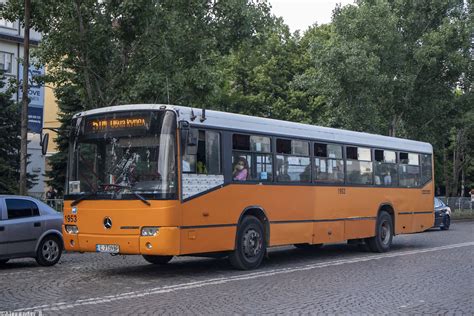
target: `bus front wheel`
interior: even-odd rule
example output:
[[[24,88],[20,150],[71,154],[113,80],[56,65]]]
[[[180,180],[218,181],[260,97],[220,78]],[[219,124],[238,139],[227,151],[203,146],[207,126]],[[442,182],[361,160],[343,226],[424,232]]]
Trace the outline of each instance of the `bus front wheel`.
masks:
[[[393,235],[393,223],[391,215],[385,211],[381,211],[377,217],[376,226],[376,235],[370,238],[366,238],[365,241],[368,247],[372,252],[376,252],[380,253],[388,251],[391,247]]]
[[[150,255],[143,255],[143,258],[148,262],[154,264],[160,265],[164,265],[168,263],[173,257],[174,256],[168,256]]]
[[[236,244],[235,250],[230,254],[229,259],[231,263],[236,269],[247,270],[256,268],[262,263],[266,248],[263,225],[255,216],[246,216],[244,218],[239,226],[237,233]]]

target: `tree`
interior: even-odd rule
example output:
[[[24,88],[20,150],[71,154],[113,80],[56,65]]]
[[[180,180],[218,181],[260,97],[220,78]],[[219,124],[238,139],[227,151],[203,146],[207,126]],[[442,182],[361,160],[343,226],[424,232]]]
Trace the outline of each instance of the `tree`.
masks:
[[[6,79],[3,74],[0,74],[0,194],[18,194],[19,189],[20,147],[20,105],[12,100],[12,96],[15,84],[6,82]],[[27,187],[31,188],[37,177],[27,173]]]
[[[14,194],[18,192],[19,169],[20,129],[20,122],[19,117],[20,111],[18,105],[11,100],[11,90],[5,90],[5,78],[3,75],[0,79],[0,150],[0,193],[7,194]]]
[[[311,47],[314,69],[305,86],[321,93],[324,97],[328,125],[362,131],[409,138],[430,142],[434,145],[437,165],[443,165],[444,170],[448,170],[447,160],[438,154],[444,151],[463,151],[466,134],[462,129],[456,128],[454,139],[450,139],[448,133],[439,133],[468,122],[462,119],[469,110],[455,99],[460,80],[464,77],[465,83],[460,89],[466,96],[470,94],[472,63],[470,47],[472,27],[471,6],[462,0],[454,1],[441,0],[425,1],[391,0],[378,1],[360,0],[356,4],[335,9],[332,24],[326,27],[328,37],[315,37]],[[458,161],[445,178],[457,183],[465,164]]]
[[[267,25],[265,29],[246,40],[230,51],[228,55],[222,58],[219,67],[222,71],[220,80],[221,84],[219,88],[219,92],[214,103],[222,110],[260,116],[289,119],[291,110],[288,103],[289,99],[290,85],[295,75],[299,70],[296,64],[298,49],[297,41],[293,38],[287,26],[283,24],[281,20],[276,20]]]
[[[210,100],[216,100],[220,82],[220,59],[247,39],[258,33],[271,19],[266,1],[254,0],[205,1],[193,0],[166,0],[157,2],[148,0],[103,1],[87,0],[76,0],[61,2],[50,0],[32,0],[32,26],[43,33],[43,39],[36,53],[40,62],[48,65],[49,72],[45,81],[54,85],[60,110],[61,130],[62,134],[57,138],[59,153],[51,158],[52,171],[47,174],[51,177],[50,183],[60,190],[64,184],[65,169],[68,147],[67,130],[73,113],[99,107],[128,103],[171,103],[175,104],[212,107]],[[3,9],[3,15],[11,20],[22,19],[23,0],[10,0]]]
[[[332,27],[333,35],[324,43],[313,43],[313,53],[315,66],[318,71],[314,83],[327,97],[327,101],[339,116],[339,120],[348,128],[392,135],[408,136],[420,139],[422,135],[429,135],[430,124],[425,124],[420,127],[419,120],[421,116],[430,123],[448,106],[454,97],[453,90],[469,60],[469,39],[470,31],[462,1],[438,1],[425,2],[415,1],[359,1],[355,4],[335,9]]]

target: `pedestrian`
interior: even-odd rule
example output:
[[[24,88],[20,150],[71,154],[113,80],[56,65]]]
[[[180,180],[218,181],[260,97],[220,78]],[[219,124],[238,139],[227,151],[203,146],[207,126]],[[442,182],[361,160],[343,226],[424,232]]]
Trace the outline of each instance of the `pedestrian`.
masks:
[[[53,187],[49,187],[49,189],[46,193],[46,200],[48,205],[52,207],[54,207],[54,203],[56,198],[56,193]]]

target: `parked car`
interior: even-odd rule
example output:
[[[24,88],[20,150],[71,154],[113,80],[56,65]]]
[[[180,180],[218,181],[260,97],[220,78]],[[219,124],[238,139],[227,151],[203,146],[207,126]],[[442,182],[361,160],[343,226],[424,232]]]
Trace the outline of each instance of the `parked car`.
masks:
[[[451,210],[444,202],[439,199],[435,197],[434,200],[435,221],[433,227],[440,227],[441,230],[448,230],[450,226]]]
[[[51,266],[57,263],[61,256],[63,248],[62,227],[63,219],[62,215],[44,203],[33,198],[24,196],[0,195],[0,264],[4,264],[9,260],[15,258],[32,257],[36,259],[37,263],[43,266]]]

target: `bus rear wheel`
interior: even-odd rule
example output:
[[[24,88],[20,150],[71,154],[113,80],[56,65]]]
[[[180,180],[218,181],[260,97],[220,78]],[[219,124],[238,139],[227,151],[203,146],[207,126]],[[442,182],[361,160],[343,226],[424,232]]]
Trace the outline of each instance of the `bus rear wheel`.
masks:
[[[236,245],[234,252],[231,253],[229,257],[230,262],[236,269],[243,270],[255,269],[260,265],[263,259],[266,249],[263,225],[255,216],[245,216],[240,225],[237,232]]]
[[[173,257],[174,256],[168,256],[150,255],[143,255],[143,258],[148,262],[154,264],[160,265],[164,265],[168,263]]]
[[[385,211],[381,211],[377,217],[376,228],[376,235],[373,237],[365,239],[365,242],[370,250],[374,252],[382,253],[388,251],[391,247],[393,235],[393,223],[391,215]]]

